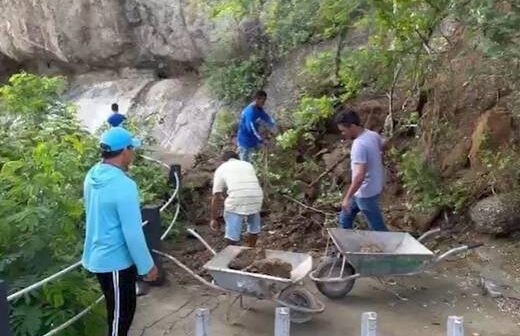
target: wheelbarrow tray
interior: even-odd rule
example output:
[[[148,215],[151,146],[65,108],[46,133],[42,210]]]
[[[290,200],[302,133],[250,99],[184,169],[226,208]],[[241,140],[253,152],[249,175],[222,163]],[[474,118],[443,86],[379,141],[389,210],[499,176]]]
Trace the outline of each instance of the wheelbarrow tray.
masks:
[[[302,281],[312,269],[312,257],[305,253],[297,253],[273,250],[265,250],[267,259],[276,258],[288,263],[292,265],[291,278],[289,279],[281,278],[262,274],[252,273],[230,269],[228,265],[242,250],[250,248],[237,246],[228,246],[218,253],[208,262],[203,266],[213,278],[216,285],[228,290],[262,299],[267,299],[280,292],[291,285]]]
[[[344,256],[354,269],[354,271],[362,276],[375,276],[404,275],[416,272],[433,259],[434,253],[427,248],[409,234],[400,232],[384,232],[353,230],[339,229],[328,229],[329,235],[340,253]],[[361,252],[362,248],[369,245],[377,245],[383,252]]]

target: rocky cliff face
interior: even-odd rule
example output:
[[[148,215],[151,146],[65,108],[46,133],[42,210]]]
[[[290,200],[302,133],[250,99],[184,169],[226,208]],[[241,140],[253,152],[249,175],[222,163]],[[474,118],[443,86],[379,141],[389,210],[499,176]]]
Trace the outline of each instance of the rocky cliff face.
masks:
[[[0,52],[15,61],[50,71],[63,69],[84,72],[96,68],[141,67],[174,68],[179,65],[197,65],[207,54],[217,40],[213,36],[214,25],[193,5],[184,0],[173,1],[163,0],[81,0],[66,2],[55,0],[34,1],[26,0],[0,0]]]
[[[213,99],[196,74],[197,68],[219,42],[218,29],[191,0],[78,0],[65,2],[57,0],[0,0],[0,80],[20,68],[41,74],[58,74],[68,76],[71,85],[68,95],[78,106],[78,117],[89,130],[94,131],[103,124],[110,113],[110,105],[114,102],[119,103],[121,111],[133,118],[149,119],[154,117],[153,132],[159,143],[158,151],[167,158],[192,157],[200,150],[207,138],[219,103]]]

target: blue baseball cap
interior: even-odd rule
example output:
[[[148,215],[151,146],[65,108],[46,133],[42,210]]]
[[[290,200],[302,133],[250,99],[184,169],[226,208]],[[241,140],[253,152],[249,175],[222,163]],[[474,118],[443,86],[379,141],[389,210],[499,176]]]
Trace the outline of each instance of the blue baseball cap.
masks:
[[[112,127],[101,135],[100,145],[103,150],[107,152],[112,152],[122,150],[128,148],[136,149],[141,147],[141,141],[133,136],[130,132],[125,129],[121,127]]]

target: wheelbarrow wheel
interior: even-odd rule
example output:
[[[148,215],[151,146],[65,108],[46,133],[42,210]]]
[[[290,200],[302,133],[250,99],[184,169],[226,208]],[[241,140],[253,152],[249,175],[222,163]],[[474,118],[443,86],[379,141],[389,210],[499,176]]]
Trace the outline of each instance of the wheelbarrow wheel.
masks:
[[[316,299],[312,293],[308,290],[303,287],[298,286],[294,286],[286,289],[279,295],[279,300],[285,302],[289,304],[297,307],[308,308],[313,308],[318,305]],[[290,319],[292,323],[300,324],[308,322],[313,318],[312,313],[302,312],[298,311],[294,309],[290,309]]]
[[[321,293],[331,299],[336,299],[345,297],[352,289],[356,279],[349,280],[338,282],[315,282],[316,286]],[[341,276],[342,263],[340,259],[330,258],[318,265],[316,272],[317,277],[322,278],[337,278]],[[354,268],[348,263],[346,263],[343,272],[343,277],[347,277],[355,274]]]

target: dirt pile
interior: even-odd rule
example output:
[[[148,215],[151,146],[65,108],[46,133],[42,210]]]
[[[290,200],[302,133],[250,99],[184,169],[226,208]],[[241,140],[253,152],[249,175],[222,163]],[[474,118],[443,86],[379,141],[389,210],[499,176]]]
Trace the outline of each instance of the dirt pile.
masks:
[[[235,270],[244,270],[250,266],[256,261],[262,260],[266,258],[265,250],[261,249],[244,249],[229,263],[228,268]]]
[[[246,268],[247,272],[268,275],[280,278],[290,279],[291,277],[292,266],[288,263],[276,258],[267,258],[269,259],[258,260],[251,264],[249,268]]]
[[[231,269],[260,274],[289,279],[291,278],[292,265],[277,258],[267,258],[264,249],[257,248],[255,249],[244,249],[229,263],[228,267]]]
[[[362,253],[383,253],[384,251],[384,250],[380,245],[373,243],[368,243],[363,245],[362,244],[360,251]]]

